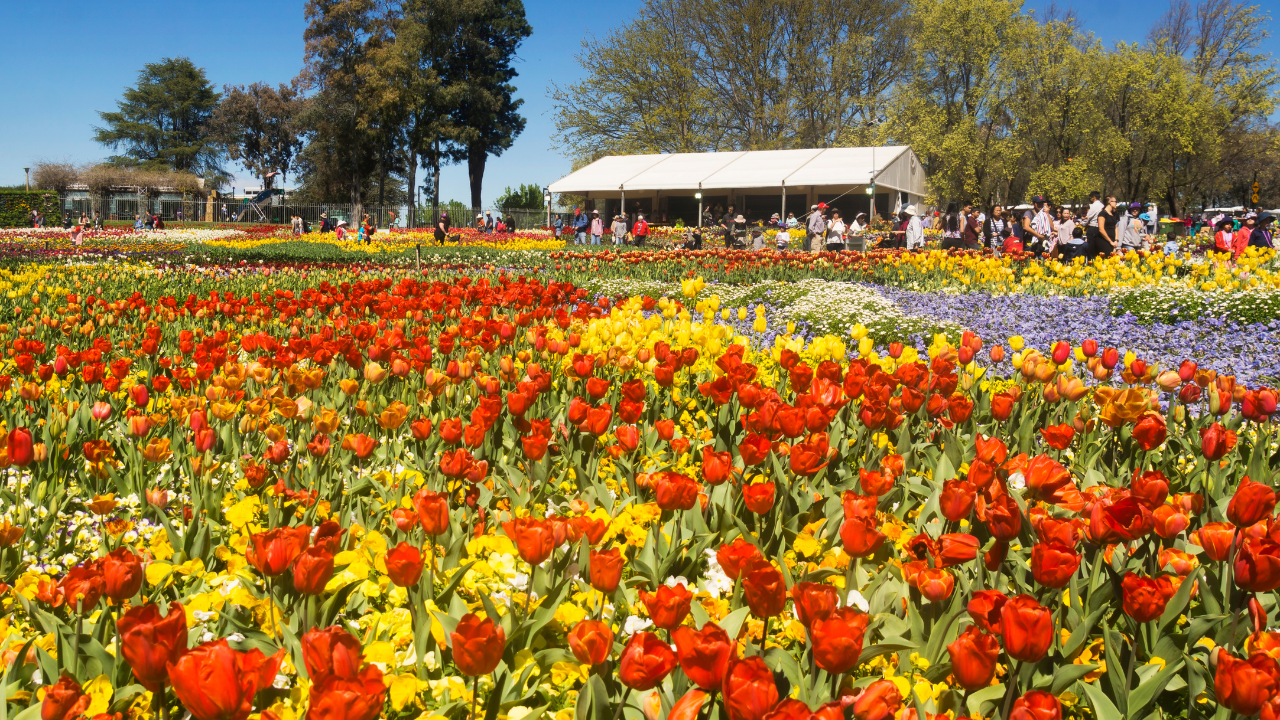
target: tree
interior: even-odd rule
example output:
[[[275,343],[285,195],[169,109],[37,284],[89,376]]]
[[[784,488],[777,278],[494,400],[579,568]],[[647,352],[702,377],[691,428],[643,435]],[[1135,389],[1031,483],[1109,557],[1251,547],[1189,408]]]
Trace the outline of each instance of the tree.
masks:
[[[585,42],[578,61],[587,75],[579,86],[552,88],[560,142],[575,159],[593,159],[605,154],[825,147],[864,141],[870,129],[884,120],[890,90],[906,66],[908,44],[906,11],[896,0],[726,0],[710,12],[693,0],[647,0],[634,20],[606,38]]]
[[[221,164],[221,151],[209,132],[209,124],[219,99],[202,68],[198,68],[187,58],[180,56],[145,65],[135,87],[127,88],[116,112],[99,112],[106,127],[95,128],[95,140],[115,150],[123,149],[123,154],[110,157],[109,162],[119,165],[196,173],[217,184],[230,178]]]
[[[223,98],[211,121],[212,134],[226,149],[231,160],[238,162],[262,181],[264,189],[272,187],[274,173],[287,174],[302,145],[298,134],[297,121],[304,104],[296,89],[282,84],[276,89],[260,82],[247,86],[224,86]]]
[[[520,43],[532,33],[521,0],[466,0],[460,5],[463,9],[454,42],[456,46],[446,71],[450,82],[456,84],[457,102],[452,113],[457,132],[456,140],[467,163],[473,207],[482,207],[483,176],[488,157],[501,155],[524,129],[526,122],[517,112],[523,101],[513,97],[516,89],[510,82],[517,74],[512,64]]]
[[[544,206],[544,199],[543,188],[537,184],[523,184],[514,190],[510,187],[507,187],[497,201],[497,206],[502,209],[538,209]]]
[[[385,41],[389,26],[388,14],[374,0],[308,0],[305,11],[308,26],[304,33],[305,48],[303,73],[298,78],[299,87],[315,91],[298,117],[308,142],[299,159],[307,193],[330,200],[340,194],[347,195],[357,221],[363,212],[364,191],[369,180],[378,170],[379,160],[378,151],[382,147],[380,117],[366,107],[368,79],[373,72],[371,56]]]

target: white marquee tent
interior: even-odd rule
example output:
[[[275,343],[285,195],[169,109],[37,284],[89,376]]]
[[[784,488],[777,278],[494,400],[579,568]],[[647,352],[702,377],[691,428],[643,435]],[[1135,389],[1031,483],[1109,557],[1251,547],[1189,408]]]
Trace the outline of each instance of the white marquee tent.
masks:
[[[895,211],[898,205],[917,203],[925,192],[924,172],[915,153],[907,146],[606,156],[550,185],[550,192],[584,196],[595,208],[612,214],[624,205],[628,212],[638,209],[663,217],[695,213],[699,199],[708,207],[734,205],[751,220],[767,218],[773,212],[804,214],[813,203],[829,202],[847,214],[867,211],[873,187],[879,214]]]

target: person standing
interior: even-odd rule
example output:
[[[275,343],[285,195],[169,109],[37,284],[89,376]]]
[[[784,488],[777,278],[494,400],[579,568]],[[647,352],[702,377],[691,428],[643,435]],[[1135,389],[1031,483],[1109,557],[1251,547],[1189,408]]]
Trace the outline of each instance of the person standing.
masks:
[[[1159,218],[1158,207],[1156,203],[1152,202],[1147,204],[1147,218],[1146,235],[1158,235],[1159,229]]]
[[[576,207],[574,209],[573,227],[575,234],[575,242],[579,245],[585,245],[587,241],[587,236],[590,220],[580,208]]]
[[[623,215],[615,215],[611,227],[612,233],[615,246],[619,246],[625,243],[627,228]]]
[[[1092,191],[1090,195],[1090,204],[1081,222],[1085,227],[1085,241],[1084,250],[1087,261],[1097,257],[1101,244],[1099,229],[1099,218],[1105,207],[1100,198],[1099,191]]]
[[[1105,204],[1098,217],[1098,241],[1096,249],[1091,247],[1092,257],[1105,256],[1114,252],[1118,245],[1116,238],[1116,229],[1120,220],[1119,215],[1116,211],[1116,198],[1109,194],[1105,199]]]
[[[787,219],[785,224],[788,229],[793,230],[798,229],[799,223],[794,214],[794,212],[789,212]]]
[[[1136,201],[1130,203],[1127,209],[1127,213],[1121,218],[1117,226],[1116,237],[1117,247],[1122,251],[1143,249],[1144,244],[1142,239],[1145,224],[1140,217],[1142,204]]]
[[[803,246],[805,252],[812,252],[815,245],[815,238],[820,241],[825,236],[826,226],[826,222],[824,217],[820,211],[818,204],[811,207],[811,213],[807,228],[808,232]]]
[[[558,214],[554,219],[552,225],[553,233],[555,240],[560,240],[562,236],[564,225],[563,219]]]
[[[1214,242],[1213,251],[1220,253],[1233,253],[1234,236],[1233,227],[1233,223],[1230,218],[1223,218],[1219,219],[1215,227]]]
[[[1047,211],[1044,209],[1047,202],[1043,196],[1033,196],[1032,208],[1023,212],[1021,223],[1022,236],[1024,247],[1027,251],[1037,254],[1042,254],[1047,252],[1052,223]]]
[[[833,210],[831,222],[827,229],[826,248],[829,251],[839,252],[844,250],[845,246],[845,237],[846,227],[838,211]]]
[[[733,240],[736,230],[735,218],[733,205],[729,205],[727,211],[720,217],[719,224],[723,238],[724,247],[728,248],[732,246]]]
[[[1083,237],[1077,237],[1076,226],[1072,211],[1064,208],[1062,212],[1062,220],[1057,226],[1057,245],[1061,262],[1070,263],[1076,258],[1083,254]]]
[[[102,221],[101,217],[100,212],[95,210],[93,218],[93,230],[102,230]]]
[[[1236,233],[1233,243],[1233,254],[1237,259],[1244,253],[1247,246],[1249,245],[1252,233],[1257,225],[1257,214],[1251,211],[1245,214],[1244,219]]]
[[[925,243],[923,227],[915,206],[913,205],[908,205],[904,212],[908,217],[905,229],[905,242],[907,251],[911,251],[923,248]]]
[[[1270,248],[1274,248],[1272,231],[1270,225],[1274,218],[1271,214],[1263,212],[1257,220],[1257,226],[1251,231],[1248,243],[1249,247]]]
[[[433,233],[435,241],[439,244],[443,244],[447,237],[448,232],[450,229],[450,219],[447,211],[442,211],[439,218],[435,224]]]
[[[636,221],[632,229],[633,244],[637,246],[644,246],[647,242],[649,234],[649,225],[642,214],[637,214]]]
[[[592,238],[592,245],[600,245],[604,230],[603,222],[597,210],[593,210],[591,214],[590,231]]]
[[[1004,239],[1010,235],[1010,223],[1004,214],[1002,205],[994,205],[991,213],[983,224],[982,233],[984,245],[997,253],[1001,251]]]
[[[963,214],[957,211],[957,205],[953,202],[948,205],[946,215],[941,218],[941,226],[943,238],[940,245],[942,249],[947,250],[960,247],[962,240],[964,224]]]

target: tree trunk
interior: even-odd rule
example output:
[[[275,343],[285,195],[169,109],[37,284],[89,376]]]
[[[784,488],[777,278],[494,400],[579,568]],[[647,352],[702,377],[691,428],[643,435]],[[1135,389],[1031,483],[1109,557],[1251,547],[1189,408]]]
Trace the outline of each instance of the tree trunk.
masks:
[[[350,195],[351,199],[351,212],[352,216],[350,224],[353,228],[359,225],[363,219],[363,208],[361,192],[361,179],[357,173],[353,173]]]
[[[440,160],[439,141],[437,140],[434,145],[434,151],[431,158],[432,180],[432,217],[431,219],[433,226],[438,222],[440,210],[440,195],[439,191],[440,183]],[[469,218],[462,218],[469,223]]]
[[[407,228],[416,228],[417,203],[416,200],[416,173],[418,161],[418,155],[415,151],[411,151],[408,172],[408,182],[409,198],[407,203],[408,207]]]
[[[472,209],[479,210],[482,206],[482,184],[484,171],[487,158],[487,151],[483,146],[473,143],[468,146],[468,170],[470,186]]]

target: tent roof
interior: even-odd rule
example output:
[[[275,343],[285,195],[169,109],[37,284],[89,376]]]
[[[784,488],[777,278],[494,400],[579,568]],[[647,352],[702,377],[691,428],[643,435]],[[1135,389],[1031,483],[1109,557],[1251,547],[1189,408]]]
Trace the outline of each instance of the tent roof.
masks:
[[[704,190],[869,184],[875,172],[878,183],[891,188],[895,183],[880,176],[891,164],[911,152],[908,146],[886,146],[874,148],[842,148],[607,156],[551,184],[550,192],[565,193],[666,190]],[[902,187],[894,189],[920,193],[924,188]]]

